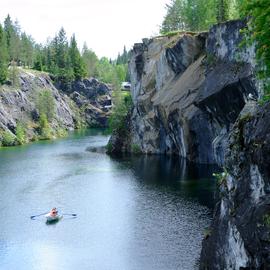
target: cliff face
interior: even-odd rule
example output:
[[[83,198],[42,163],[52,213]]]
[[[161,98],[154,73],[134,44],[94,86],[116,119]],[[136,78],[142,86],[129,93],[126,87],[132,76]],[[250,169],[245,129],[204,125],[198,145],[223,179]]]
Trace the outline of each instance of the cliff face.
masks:
[[[229,147],[227,151],[225,166],[228,172],[223,178],[221,182],[221,197],[220,201],[216,207],[214,218],[209,235],[204,241],[201,257],[201,269],[270,269],[270,164],[270,103],[262,107],[255,104],[249,103],[244,109],[234,127],[229,139]]]
[[[129,141],[144,153],[176,154],[198,163],[224,163],[224,150],[227,144],[228,133],[246,102],[249,93],[258,96],[254,83],[253,70],[253,49],[238,49],[241,41],[240,29],[244,27],[245,23],[241,21],[233,21],[214,26],[209,33],[192,34],[184,33],[172,36],[162,37],[146,40],[141,44],[135,44],[130,63],[130,68],[132,88],[131,92],[134,104],[134,108],[131,115],[131,131]]]
[[[39,119],[38,100],[39,94],[46,90],[50,92],[55,105],[55,110],[53,119],[50,124],[53,130],[61,128],[69,130],[76,128],[82,120],[89,126],[106,126],[108,117],[110,113],[111,95],[111,91],[106,85],[101,83],[94,79],[79,81],[72,83],[72,91],[68,92],[64,92],[54,86],[50,78],[47,74],[35,71],[18,69],[18,80],[15,86],[10,83],[0,87],[0,131],[10,131],[12,135],[16,133],[16,127],[18,123],[22,123],[26,130],[26,135],[29,140],[35,139],[37,132],[37,127]]]

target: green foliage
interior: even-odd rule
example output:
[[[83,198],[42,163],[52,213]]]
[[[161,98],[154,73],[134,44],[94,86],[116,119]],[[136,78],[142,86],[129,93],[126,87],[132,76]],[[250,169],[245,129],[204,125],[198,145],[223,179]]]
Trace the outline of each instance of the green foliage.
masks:
[[[67,130],[63,128],[58,128],[56,131],[56,136],[60,138],[62,137],[66,137],[68,134]]]
[[[165,17],[160,30],[161,34],[166,34],[166,33],[178,30],[184,31],[185,30],[194,31],[205,30],[209,28],[209,26],[216,22],[215,15],[215,0],[187,0],[189,1],[181,0],[171,0],[170,4],[166,5],[167,13]]]
[[[140,146],[136,144],[132,144],[131,147],[131,152],[134,154],[140,154],[142,152]]]
[[[197,31],[208,30],[210,26],[211,26],[217,22],[221,22],[239,17],[239,0],[171,0],[169,4],[166,5],[167,13],[163,21],[160,29],[160,33],[164,34],[176,31]]]
[[[248,44],[252,43],[256,44],[256,57],[257,55],[259,69],[257,74],[260,79],[264,80],[264,86],[265,100],[269,100],[270,90],[270,80],[269,82],[270,74],[270,30],[269,26],[270,20],[270,6],[268,0],[254,0],[244,1],[244,0],[239,3],[242,17],[248,17],[248,29],[246,29],[247,36],[247,40]]]
[[[130,54],[124,46],[123,53],[118,55],[117,59],[114,61],[104,58],[99,59],[94,52],[88,49],[85,43],[81,54],[78,48],[75,35],[72,36],[70,42],[68,42],[66,33],[63,27],[58,31],[54,38],[49,40],[45,45],[35,43],[32,37],[21,31],[20,25],[17,21],[14,23],[9,15],[8,15],[4,22],[4,27],[0,26],[0,84],[6,82],[8,66],[11,66],[9,73],[10,80],[16,85],[16,67],[21,66],[29,68],[33,68],[40,71],[45,71],[51,74],[55,81],[61,85],[64,89],[69,89],[71,84],[74,79],[79,80],[87,77],[95,77],[116,87],[120,85],[122,81],[128,81],[129,77],[127,65]]]
[[[15,61],[11,61],[11,65],[8,73],[8,77],[11,81],[13,86],[15,87],[19,86],[19,73],[18,68]]]
[[[78,49],[77,44],[75,37],[75,35],[73,35],[71,39],[69,51],[70,61],[71,59],[71,65],[73,69],[73,73],[76,80],[78,80],[85,77],[87,74],[85,65]]]
[[[4,83],[7,77],[7,65],[8,55],[6,43],[6,39],[4,31],[0,23],[0,84]]]
[[[122,93],[120,90],[116,90],[113,99],[114,105],[111,116],[110,115],[109,122],[109,127],[111,131],[116,129],[119,130],[124,133],[126,132],[126,122],[125,124],[126,117],[132,105],[132,102],[130,93],[126,94],[127,95],[122,95]]]
[[[266,226],[270,228],[270,214],[267,214],[263,216],[263,221]]]
[[[230,5],[229,0],[217,0],[216,7],[217,13],[216,11],[217,22],[223,22],[228,20],[229,18],[229,7]]]
[[[0,137],[2,137],[2,146],[12,146],[16,145],[16,137],[13,133],[8,130],[7,130],[5,131],[4,131],[0,133]]]
[[[53,132],[49,124],[47,117],[45,113],[41,113],[43,114],[40,114],[39,123],[39,139],[43,140],[47,140],[52,138],[53,136]]]
[[[49,89],[45,89],[39,93],[37,100],[37,107],[40,115],[44,115],[46,117],[47,121],[51,122],[53,119],[55,115],[55,110],[56,106],[55,104],[55,100],[52,93]]]
[[[17,123],[16,128],[16,139],[18,144],[21,145],[26,143],[26,132],[25,128],[22,123]]]
[[[208,227],[210,228],[206,228],[203,233],[204,234],[204,238],[206,239],[211,236],[212,232],[212,228]]]
[[[111,142],[108,142],[108,144],[106,146],[107,153],[111,153],[112,151],[112,149],[113,147]]]
[[[98,58],[94,52],[88,48],[86,44],[84,44],[82,52],[82,58],[86,67],[87,77],[97,77],[98,75],[97,67],[98,63]]]
[[[220,173],[213,173],[213,175],[217,180],[218,184],[221,185],[226,182],[226,179],[228,175],[228,173],[225,169],[224,172]]]

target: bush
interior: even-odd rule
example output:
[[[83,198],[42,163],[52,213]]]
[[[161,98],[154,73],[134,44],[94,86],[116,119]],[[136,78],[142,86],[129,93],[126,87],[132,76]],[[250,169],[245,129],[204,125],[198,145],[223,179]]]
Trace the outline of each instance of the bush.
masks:
[[[114,105],[111,116],[110,115],[109,122],[109,127],[111,131],[116,129],[125,133],[126,129],[126,124],[125,120],[129,110],[131,109],[132,105],[132,101],[130,93],[123,95],[120,90],[116,90],[115,92],[114,99]]]
[[[26,143],[26,133],[25,129],[21,123],[17,123],[16,130],[16,140],[19,145],[21,145],[25,143]]]
[[[40,115],[45,115],[47,119],[47,121],[51,122],[53,120],[55,113],[55,100],[53,96],[51,91],[48,89],[45,90],[39,93],[37,103],[37,107]]]
[[[56,132],[56,136],[59,137],[66,137],[68,134],[67,130],[63,128],[58,128]]]
[[[142,152],[140,146],[136,144],[132,144],[131,148],[131,152],[135,154],[140,154]]]
[[[111,141],[110,143],[109,141],[106,147],[107,153],[111,153],[112,152],[112,148],[113,148]]]
[[[1,133],[2,141],[2,145],[5,146],[12,146],[16,145],[16,137],[13,133],[8,130],[6,131],[5,131]]]
[[[40,115],[39,124],[39,133],[40,137],[38,137],[42,140],[44,140],[51,139],[53,137],[53,133],[51,128],[48,122],[48,120],[45,114],[44,113]]]

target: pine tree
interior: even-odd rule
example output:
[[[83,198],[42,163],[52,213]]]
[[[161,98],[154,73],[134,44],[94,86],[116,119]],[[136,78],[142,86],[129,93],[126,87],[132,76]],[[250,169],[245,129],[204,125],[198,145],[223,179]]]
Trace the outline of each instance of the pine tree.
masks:
[[[14,25],[11,19],[10,15],[8,15],[4,22],[4,28],[6,36],[8,53],[9,55],[9,60],[12,61],[19,61],[20,51],[20,27],[18,22],[16,20],[16,23]]]
[[[82,54],[82,58],[86,66],[86,70],[88,78],[89,77],[96,77],[98,76],[98,72],[97,68],[98,64],[98,58],[94,52],[92,50],[88,49],[86,42],[83,47]]]
[[[25,66],[32,67],[33,63],[34,53],[34,42],[30,35],[28,37],[26,33],[22,33],[21,36],[21,54],[20,59],[24,67]]]
[[[7,72],[8,62],[7,64],[8,59],[8,55],[6,41],[5,34],[3,29],[0,23],[0,83],[4,83],[7,77]]]
[[[86,76],[87,75],[86,70],[86,68],[79,51],[77,45],[76,39],[74,33],[72,37],[71,37],[69,53],[70,58],[71,62],[71,66],[72,66],[75,79],[78,80]]]
[[[229,18],[229,9],[230,5],[229,0],[217,0],[216,6],[217,12],[216,16],[217,18],[217,22],[223,22],[228,20]]]

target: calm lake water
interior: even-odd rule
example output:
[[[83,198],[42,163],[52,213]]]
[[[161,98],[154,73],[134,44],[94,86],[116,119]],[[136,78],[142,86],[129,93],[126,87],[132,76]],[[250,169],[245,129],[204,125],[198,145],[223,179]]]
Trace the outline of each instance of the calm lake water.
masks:
[[[196,269],[204,230],[210,222],[215,186],[215,182],[210,176],[215,168],[204,166],[199,167],[189,166],[180,159],[157,156],[143,156],[119,158],[111,158],[104,154],[87,152],[86,147],[105,145],[109,138],[99,130],[90,130],[73,134],[69,138],[48,142],[35,143],[31,145],[0,150],[0,269],[11,270],[158,270],[187,270]],[[55,206],[63,213],[77,213],[77,218],[73,219],[66,216],[56,224],[46,225],[43,215],[35,220],[30,219],[31,215],[42,213]]]

